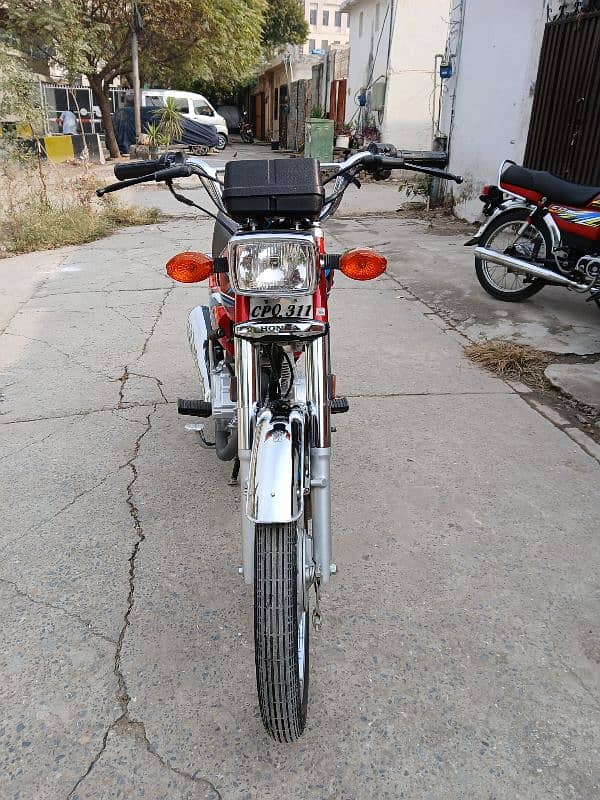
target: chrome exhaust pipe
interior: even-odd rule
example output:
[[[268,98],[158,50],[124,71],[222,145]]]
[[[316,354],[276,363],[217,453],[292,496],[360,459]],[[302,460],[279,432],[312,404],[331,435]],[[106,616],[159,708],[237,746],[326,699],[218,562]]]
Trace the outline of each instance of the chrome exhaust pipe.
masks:
[[[502,266],[517,272],[521,272],[547,281],[556,284],[569,287],[578,291],[587,291],[590,287],[586,284],[581,284],[574,281],[561,274],[540,266],[509,255],[478,246],[474,252],[476,258]]]
[[[188,318],[188,338],[193,356],[198,368],[201,386],[201,399],[208,402],[212,401],[210,378],[210,360],[208,334],[212,329],[209,308],[205,306],[197,306],[192,309]]]

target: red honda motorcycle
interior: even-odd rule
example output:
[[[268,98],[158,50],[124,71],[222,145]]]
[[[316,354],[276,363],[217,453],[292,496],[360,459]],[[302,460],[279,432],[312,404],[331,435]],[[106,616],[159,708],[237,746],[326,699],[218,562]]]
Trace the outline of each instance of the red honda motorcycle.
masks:
[[[114,174],[121,181],[98,191],[99,196],[144,181],[163,181],[178,201],[197,206],[172,185],[175,178],[197,176],[217,208],[211,257],[199,252],[179,253],[167,263],[167,273],[176,281],[195,284],[209,278],[209,305],[196,305],[188,316],[188,335],[199,378],[198,399],[179,400],[178,413],[211,421],[211,441],[205,437],[203,421],[186,426],[199,434],[220,460],[234,462],[232,483],[239,478],[241,493],[242,565],[239,572],[254,589],[254,624],[256,679],[261,716],[266,730],[276,741],[291,742],[301,735],[306,725],[309,681],[309,593],[314,590],[313,627],[320,628],[320,589],[337,570],[332,558],[331,501],[331,415],[348,411],[348,400],[336,394],[336,380],[330,363],[328,297],[337,270],[358,281],[370,280],[385,272],[386,258],[364,247],[338,254],[326,253],[322,225],[337,209],[347,188],[364,172],[383,179],[395,168],[461,181],[460,177],[403,161],[389,145],[385,154],[360,152],[339,163],[321,164],[312,158],[228,162],[223,172],[194,157],[165,156],[162,160],[116,165]]]
[[[595,301],[600,309],[600,186],[588,186],[569,182],[547,172],[528,169],[507,160],[501,164],[497,186],[485,186],[480,199],[484,204],[483,213],[489,218],[465,245],[476,245],[475,260],[477,278],[484,289],[494,298],[511,302],[523,301],[540,291],[545,285],[558,285],[589,296],[585,299]]]

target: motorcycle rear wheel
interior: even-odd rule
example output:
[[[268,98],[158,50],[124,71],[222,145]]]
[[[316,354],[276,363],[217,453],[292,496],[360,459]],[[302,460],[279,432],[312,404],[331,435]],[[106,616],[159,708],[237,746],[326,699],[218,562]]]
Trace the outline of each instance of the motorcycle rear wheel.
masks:
[[[511,302],[519,302],[529,298],[541,290],[546,284],[544,280],[536,278],[530,279],[525,275],[475,257],[476,274],[479,282],[486,292],[496,299]],[[479,243],[481,246],[500,252],[505,252],[510,249],[504,245],[512,242],[517,235],[520,227],[530,214],[526,209],[510,209],[498,215],[485,232]],[[532,255],[536,258],[542,259],[547,257],[551,251],[551,243],[547,232],[533,224],[517,241],[514,254],[526,260]]]
[[[306,726],[309,677],[309,626],[308,588],[304,579],[303,552],[304,530],[296,522],[283,524],[257,524],[255,531],[254,626],[256,675],[259,704],[264,727],[273,739],[280,742],[292,742],[301,736]]]

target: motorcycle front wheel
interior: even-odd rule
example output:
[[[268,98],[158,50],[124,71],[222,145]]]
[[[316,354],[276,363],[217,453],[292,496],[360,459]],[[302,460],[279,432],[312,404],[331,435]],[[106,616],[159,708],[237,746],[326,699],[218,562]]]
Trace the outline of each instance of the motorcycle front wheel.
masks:
[[[510,209],[498,215],[485,231],[479,242],[482,247],[502,253],[506,253],[520,259],[541,261],[549,256],[552,247],[547,232],[537,227],[533,224],[517,239],[519,231],[530,212],[526,209]],[[510,302],[520,302],[534,295],[546,285],[544,280],[530,277],[525,274],[475,257],[476,275],[481,285],[488,294],[497,299]]]
[[[256,676],[259,705],[264,727],[272,738],[280,742],[292,742],[300,737],[306,725],[309,679],[309,608],[304,563],[305,532],[298,522],[282,524],[256,524],[255,535],[254,623]]]
[[[241,132],[240,135],[243,142],[251,144],[254,142],[254,137],[252,133]]]

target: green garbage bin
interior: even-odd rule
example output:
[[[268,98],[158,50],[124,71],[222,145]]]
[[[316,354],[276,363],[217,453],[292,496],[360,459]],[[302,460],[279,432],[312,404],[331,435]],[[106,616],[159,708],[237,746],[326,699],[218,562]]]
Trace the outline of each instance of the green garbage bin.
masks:
[[[308,158],[315,158],[322,162],[333,162],[334,121],[329,119],[315,118],[308,118],[305,123],[305,139],[304,156]]]

